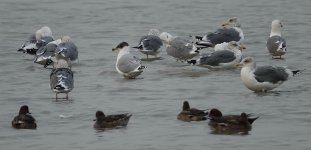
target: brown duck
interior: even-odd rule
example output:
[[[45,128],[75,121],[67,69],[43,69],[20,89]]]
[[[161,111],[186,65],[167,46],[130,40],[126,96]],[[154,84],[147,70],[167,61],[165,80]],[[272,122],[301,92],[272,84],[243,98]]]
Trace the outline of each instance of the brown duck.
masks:
[[[120,127],[124,127],[127,126],[128,123],[130,118],[132,115],[127,113],[125,114],[120,114],[110,115],[106,116],[102,111],[97,111],[96,114],[96,119],[93,121],[96,121],[93,127],[97,129],[114,128]]]
[[[29,109],[27,105],[24,105],[20,107],[19,114],[15,117],[14,118],[12,121],[12,127],[18,129],[36,129],[37,126],[36,121],[34,117],[30,115]]]
[[[182,111],[177,115],[177,119],[180,120],[189,122],[192,121],[198,121],[207,120],[207,118],[208,112],[204,112],[207,110],[201,110],[194,108],[190,108],[189,102],[188,101],[184,101],[183,104]]]
[[[244,112],[239,115],[222,115],[221,111],[217,110],[219,109],[213,108],[215,109],[211,109],[209,113],[209,125],[213,131],[212,133],[219,134],[248,134],[248,130],[249,132],[252,128],[252,124],[258,117],[251,118],[252,114],[248,114],[244,113]]]

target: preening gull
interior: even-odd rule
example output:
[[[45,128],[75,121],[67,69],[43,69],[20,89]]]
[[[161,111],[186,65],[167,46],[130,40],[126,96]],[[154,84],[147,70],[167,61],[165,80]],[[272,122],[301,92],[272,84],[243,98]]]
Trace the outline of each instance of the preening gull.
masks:
[[[53,41],[53,37],[51,29],[47,26],[44,26],[35,32],[35,34],[32,34],[28,39],[22,46],[18,51],[20,51],[24,53],[29,53],[27,54],[35,55],[37,50],[42,47],[49,43],[49,42]]]
[[[282,84],[283,82],[288,80],[290,77],[295,75],[301,72],[303,70],[291,70],[285,67],[273,66],[262,66],[256,67],[256,63],[253,57],[247,57],[243,59],[239,65],[243,66],[241,70],[241,79],[244,85],[249,89],[256,92],[266,92],[275,88]]]
[[[203,48],[196,47],[194,43],[189,39],[184,37],[174,37],[170,34],[166,32],[162,32],[160,35],[161,40],[164,42],[166,48],[167,54],[177,59],[182,61],[191,59],[196,56],[200,53],[199,50]]]
[[[67,60],[70,67],[74,61],[78,60],[78,49],[74,43],[72,42],[70,37],[68,36],[63,36],[61,39],[61,44],[60,42],[55,50],[55,53],[62,56],[63,58]],[[52,59],[51,59],[44,65],[47,66],[50,64],[52,63],[50,62],[54,60]]]
[[[68,93],[72,91],[74,87],[74,77],[73,73],[69,67],[68,60],[59,54],[56,53],[55,59],[54,62],[54,67],[50,74],[50,86],[52,91],[56,93],[56,100],[60,99],[58,97],[59,92],[60,93],[64,93],[66,94],[66,98],[64,99],[68,100]]]
[[[133,56],[130,52],[130,48],[128,43],[126,42],[121,42],[121,43],[117,45],[117,47],[112,49],[112,51],[117,51],[118,53],[116,64],[116,69],[118,73],[122,75],[126,78],[131,79],[135,78],[140,75],[143,71],[144,67],[145,69],[146,67],[141,65],[141,60],[135,56]]]
[[[132,48],[140,49],[138,50],[141,52],[147,55],[147,60],[149,55],[155,56],[156,59],[161,51],[161,49],[160,49],[163,44],[161,39],[159,38],[160,32],[158,29],[150,29],[148,35],[141,37],[141,38],[138,45]]]
[[[241,26],[239,19],[236,17],[231,17],[233,18],[229,18],[225,23],[223,23],[221,28],[220,28],[216,31],[212,33],[208,33],[207,35],[201,36],[196,36],[196,37],[199,41],[195,44],[199,45],[213,47],[217,44],[221,44],[220,43],[233,41],[240,42],[244,40],[244,35],[242,29],[240,28]]]
[[[241,51],[246,48],[240,45],[237,42],[233,41],[232,41],[227,44],[225,44],[223,48],[225,50],[218,50],[210,54],[203,54],[200,58],[196,60],[192,60],[188,61],[188,63],[200,66],[209,68],[210,69],[226,69],[235,68],[237,64],[241,61],[242,57],[242,53]]]
[[[278,57],[281,58],[286,52],[286,43],[285,39],[281,37],[281,30],[283,26],[280,20],[273,20],[271,24],[271,29],[270,36],[267,41],[266,46],[269,52],[272,56],[274,59],[274,57]]]
[[[36,52],[36,56],[35,57],[34,62],[40,64],[45,66],[43,67],[47,67],[49,64],[53,63],[52,58],[53,56],[54,58],[56,49],[61,42],[61,39],[56,39],[58,40],[53,41],[42,47]]]

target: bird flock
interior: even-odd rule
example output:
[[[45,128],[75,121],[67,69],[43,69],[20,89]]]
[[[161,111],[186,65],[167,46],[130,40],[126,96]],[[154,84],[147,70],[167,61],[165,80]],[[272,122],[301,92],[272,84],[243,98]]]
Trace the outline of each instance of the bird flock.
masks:
[[[192,36],[174,36],[167,32],[161,32],[157,29],[151,29],[147,35],[141,37],[137,45],[132,47],[126,42],[121,42],[111,50],[118,53],[115,66],[117,72],[127,79],[134,79],[141,75],[147,67],[142,64],[142,60],[162,60],[159,56],[163,46],[168,55],[181,62],[194,66],[204,67],[211,70],[241,69],[240,75],[242,83],[250,90],[257,92],[267,92],[277,87],[287,80],[303,71],[298,69],[294,70],[281,66],[256,66],[255,57],[244,57],[242,53],[246,48],[243,43],[244,37],[240,21],[238,17],[232,17],[227,20],[214,32],[207,33],[202,36],[198,35]],[[65,35],[58,39],[54,39],[51,29],[45,25],[29,37],[18,51],[32,55],[34,55],[34,62],[41,65],[46,68],[52,67],[50,75],[50,87],[56,96],[56,100],[61,99],[58,95],[62,93],[66,95],[64,99],[69,100],[68,93],[74,89],[74,74],[71,68],[73,63],[78,62],[78,49],[69,36]],[[202,110],[190,107],[189,101],[184,101],[181,112],[177,115],[177,119],[185,122],[209,120],[208,124],[213,132],[219,134],[247,134],[251,129],[252,123],[258,118],[244,112],[237,115],[223,115],[221,111],[216,108]],[[271,55],[273,59],[281,59],[286,53],[286,41],[281,35],[281,30],[283,26],[280,20],[273,20],[271,24],[271,31],[266,43],[267,52]],[[93,127],[98,129],[126,127],[132,114],[128,113],[122,114],[106,115],[101,111],[97,111],[95,114],[96,119]],[[12,120],[12,127],[19,129],[34,129],[37,127],[35,118],[31,116],[27,104],[20,107],[19,114]],[[131,48],[137,49],[142,53],[146,55],[146,59],[140,59],[130,52]],[[201,49],[212,48],[214,52],[206,53],[202,53]],[[198,55],[200,57],[195,59]]]

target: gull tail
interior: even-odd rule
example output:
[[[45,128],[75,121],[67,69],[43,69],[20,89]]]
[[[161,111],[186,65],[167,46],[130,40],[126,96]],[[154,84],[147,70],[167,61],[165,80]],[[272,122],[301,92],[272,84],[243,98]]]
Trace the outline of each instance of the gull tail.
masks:
[[[201,41],[197,41],[195,44],[200,46],[204,46],[204,48],[213,47],[214,47],[214,43],[213,45],[210,41],[206,41],[202,40]]]
[[[293,76],[299,75],[300,73],[306,70],[307,69],[301,69],[303,70],[297,69],[299,70],[291,70],[291,71],[293,74]]]
[[[52,63],[54,62],[50,59],[47,59],[45,64],[44,67],[45,68],[46,68]]]
[[[148,67],[144,66],[141,66],[137,69],[140,70],[142,70]]]

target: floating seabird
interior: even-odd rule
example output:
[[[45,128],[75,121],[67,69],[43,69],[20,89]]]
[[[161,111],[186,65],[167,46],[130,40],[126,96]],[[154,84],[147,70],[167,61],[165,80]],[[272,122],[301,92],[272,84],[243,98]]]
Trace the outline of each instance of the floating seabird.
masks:
[[[106,116],[102,111],[97,111],[95,115],[96,117],[97,118],[93,121],[96,121],[93,126],[96,129],[116,128],[121,127],[126,127],[132,114],[127,113],[123,114],[119,114],[109,115]]]
[[[15,117],[14,118],[12,121],[12,127],[18,129],[36,129],[37,127],[36,121],[34,117],[33,117],[29,111],[29,107],[26,105],[24,105],[20,107],[19,114]]]

